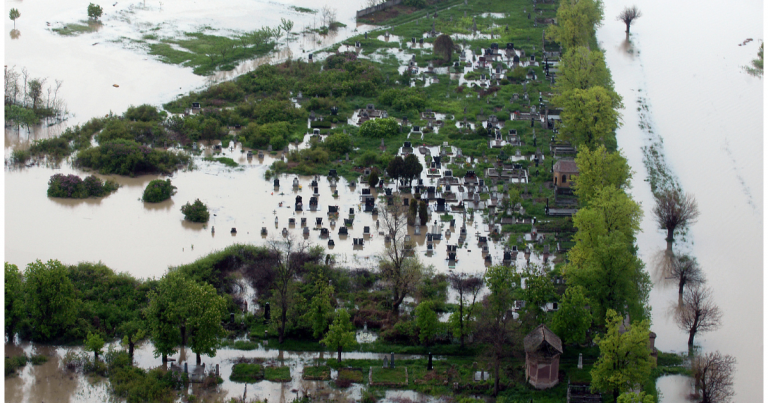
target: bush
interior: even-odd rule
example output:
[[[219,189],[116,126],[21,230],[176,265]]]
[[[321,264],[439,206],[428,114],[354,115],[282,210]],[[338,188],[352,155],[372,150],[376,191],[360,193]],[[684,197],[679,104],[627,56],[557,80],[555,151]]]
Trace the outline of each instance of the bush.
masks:
[[[380,138],[393,136],[399,134],[399,125],[394,118],[383,118],[379,119],[368,120],[361,125],[359,132],[361,136]]]
[[[187,155],[161,150],[153,149],[147,146],[141,145],[134,141],[121,139],[108,142],[96,147],[83,150],[77,154],[75,162],[77,166],[96,169],[103,174],[135,175],[145,173],[171,173],[178,165],[186,163],[190,160]]]
[[[173,193],[175,187],[171,185],[170,179],[165,180],[157,179],[150,182],[145,189],[142,197],[143,201],[148,202],[157,203],[169,199]]]
[[[11,154],[11,159],[13,163],[25,163],[30,157],[30,153],[28,150],[24,150],[18,149],[20,150],[13,150]]]
[[[193,204],[186,203],[185,205],[181,207],[181,211],[184,215],[186,220],[194,222],[203,223],[209,221],[209,213],[206,205],[197,198]]]
[[[120,186],[114,181],[108,180],[104,183],[98,178],[93,175],[88,176],[84,181],[78,176],[72,174],[68,175],[56,174],[49,179],[47,193],[48,197],[73,198],[102,197],[116,190]]]
[[[327,129],[331,128],[332,124],[331,122],[327,121],[312,121],[310,125],[313,128],[327,128]]]
[[[326,148],[333,153],[342,154],[352,151],[352,138],[348,134],[342,133],[334,133],[327,137],[323,142]]]

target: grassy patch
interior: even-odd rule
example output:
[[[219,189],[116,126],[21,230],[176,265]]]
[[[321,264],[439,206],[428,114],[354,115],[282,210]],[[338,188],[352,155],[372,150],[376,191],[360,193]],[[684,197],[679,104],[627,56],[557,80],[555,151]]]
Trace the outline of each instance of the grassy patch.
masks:
[[[241,363],[233,366],[232,373],[230,377],[231,381],[243,383],[254,383],[265,378],[265,372],[263,367],[258,364]]]
[[[359,369],[348,368],[344,368],[339,370],[338,378],[343,380],[347,380],[356,383],[363,383],[363,372]]]
[[[219,162],[229,167],[236,167],[240,165],[232,159],[227,157],[205,157],[204,160],[206,161],[215,162]]]
[[[291,6],[290,8],[297,12],[314,14],[317,13],[317,10],[315,10],[307,8],[295,6]]]
[[[101,23],[97,22],[90,22],[80,21],[84,24],[73,23],[75,24],[68,24],[61,28],[53,28],[52,31],[60,35],[65,36],[76,36],[82,34],[88,33],[95,32],[101,27]]]
[[[389,386],[396,385],[406,385],[407,380],[406,367],[387,368],[377,367],[372,367],[372,385],[385,385]]]
[[[265,373],[264,378],[269,381],[280,382],[291,382],[290,367],[284,366],[282,367],[266,367],[264,373]]]
[[[303,373],[303,379],[308,380],[330,380],[330,367],[326,366],[305,366]]]

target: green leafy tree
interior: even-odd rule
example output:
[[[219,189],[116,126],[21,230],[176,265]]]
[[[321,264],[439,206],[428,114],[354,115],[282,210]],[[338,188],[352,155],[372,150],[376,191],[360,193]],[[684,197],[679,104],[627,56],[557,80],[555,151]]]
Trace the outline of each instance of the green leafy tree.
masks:
[[[433,50],[436,56],[440,56],[444,62],[450,62],[453,51],[455,46],[450,36],[449,35],[441,34],[435,41],[433,45]]]
[[[9,15],[10,19],[14,22],[14,30],[15,28],[15,22],[20,16],[20,12],[15,8],[11,8],[10,11]]]
[[[599,346],[600,356],[594,365],[590,373],[592,378],[592,389],[612,394],[614,403],[618,402],[619,395],[643,385],[650,375],[652,367],[649,345],[649,320],[636,321],[622,333],[620,329],[623,320],[621,315],[612,310],[608,310],[606,317],[606,335],[595,337],[595,343]]]
[[[186,296],[182,302],[186,321],[186,328],[190,335],[190,348],[196,355],[196,363],[201,364],[201,353],[213,358],[219,345],[219,339],[227,334],[221,324],[222,319],[226,313],[226,299],[222,296],[217,295],[216,291],[212,285],[205,283],[194,283],[189,284],[186,292]]]
[[[103,10],[101,6],[91,3],[90,3],[87,9],[87,13],[89,18],[96,19],[100,18],[103,13]]]
[[[66,267],[57,260],[50,260],[45,263],[38,260],[28,264],[24,276],[24,293],[26,297],[27,318],[29,321],[33,340],[48,341],[64,333],[75,321],[78,301],[75,294],[75,289],[71,281],[68,277]]]
[[[552,322],[552,329],[566,344],[575,343],[584,343],[586,339],[587,333],[592,323],[592,317],[589,300],[586,296],[586,290],[580,285],[567,287],[561,299],[558,311],[553,315]]]
[[[414,154],[409,154],[404,160],[403,172],[402,176],[408,179],[410,184],[412,180],[418,178],[421,174],[423,170],[423,167],[418,157]]]
[[[25,315],[23,287],[23,278],[16,265],[5,262],[5,290],[4,294],[5,302],[5,332],[12,344],[18,325]]]
[[[339,154],[343,154],[348,152],[352,150],[352,138],[348,135],[344,133],[334,133],[325,138],[323,142],[326,148],[330,151]]]
[[[600,145],[592,151],[587,146],[581,145],[575,161],[580,174],[574,178],[574,191],[582,205],[588,205],[598,191],[607,186],[611,185],[618,189],[629,189],[632,176],[632,171],[625,158],[620,151],[609,153],[604,146]]]
[[[397,156],[391,160],[388,165],[386,170],[389,177],[394,179],[396,181],[401,177],[403,177],[405,173],[405,162],[401,156]]]
[[[416,320],[416,324],[419,329],[419,338],[420,342],[429,345],[433,337],[437,334],[440,324],[436,313],[434,310],[434,302],[427,300],[429,301],[423,301],[415,308]]]
[[[349,312],[345,309],[338,310],[333,322],[325,336],[320,342],[321,343],[326,346],[337,351],[338,357],[338,362],[341,363],[341,354],[343,349],[351,347],[357,344],[355,337],[354,327],[351,322]]]
[[[94,353],[94,361],[98,361],[98,357],[102,350],[105,343],[101,336],[96,333],[89,333],[85,341],[85,349]]]
[[[454,311],[449,318],[449,324],[453,331],[454,337],[459,338],[463,348],[465,341],[465,337],[471,332],[476,299],[479,292],[483,287],[483,278],[477,275],[471,275],[463,272],[459,273],[451,272],[448,277],[451,286],[456,292],[458,296],[457,300],[459,307],[458,311]]]
[[[313,293],[314,296],[311,299],[309,310],[305,316],[304,321],[310,323],[312,327],[313,337],[320,338],[326,332],[333,317],[332,297],[335,289],[322,278],[315,282]]]
[[[575,146],[585,145],[592,150],[603,144],[615,144],[615,130],[621,126],[620,119],[621,115],[614,106],[614,101],[609,91],[600,86],[595,86],[585,90],[574,89],[562,94],[562,103],[563,111],[561,115],[562,126],[559,132],[560,138],[569,141]]]
[[[175,187],[171,184],[170,179],[163,180],[161,179],[157,179],[151,181],[145,188],[142,199],[146,202],[157,203],[169,199],[174,192]]]
[[[526,278],[526,288],[521,292],[526,303],[525,311],[526,310],[532,313],[536,323],[540,323],[545,321],[545,312],[541,309],[548,302],[556,301],[557,297],[554,286],[551,279],[544,275],[532,274],[530,270]]]
[[[207,206],[198,199],[196,199],[194,203],[190,205],[188,201],[184,206],[181,207],[181,211],[184,215],[185,219],[194,222],[198,222],[202,223],[208,221],[210,215],[208,211]]]
[[[124,345],[128,346],[128,353],[131,360],[133,359],[135,344],[139,341],[147,337],[146,323],[138,319],[130,321],[124,322],[117,331],[124,336],[120,342]]]
[[[621,394],[618,398],[618,403],[655,403],[655,400],[652,395],[648,395],[644,392],[636,392],[630,391]]]
[[[422,200],[422,201],[419,202],[419,214],[420,224],[422,225],[426,225],[429,218],[429,215],[427,206],[426,202]]]
[[[192,280],[188,279],[178,269],[167,273],[158,283],[157,288],[149,293],[149,303],[145,311],[146,321],[151,334],[151,340],[153,344],[155,357],[162,356],[163,362],[167,362],[167,355],[175,354],[177,346],[181,345],[183,341],[182,332],[187,316],[185,301],[188,297],[187,293],[190,288]]]
[[[359,132],[360,136],[369,137],[380,138],[393,136],[399,133],[399,125],[394,118],[379,118],[365,121],[360,127]]]
[[[378,174],[377,176],[376,172],[371,172],[371,173],[368,178],[368,183],[371,188],[373,188],[378,185],[379,179]]]
[[[596,27],[600,25],[603,18],[603,12],[602,1],[598,0],[561,0],[556,16],[557,21],[557,25],[550,25],[547,30],[547,38],[557,41],[564,47],[568,49],[578,46],[586,46],[594,36]]]
[[[562,107],[567,99],[566,95],[575,89],[585,90],[597,86],[603,87],[611,98],[613,107],[617,109],[622,108],[622,97],[613,90],[613,81],[605,63],[604,54],[598,50],[591,50],[583,45],[569,50],[562,56],[558,69],[558,79],[555,86],[557,95],[552,100],[554,105]]]

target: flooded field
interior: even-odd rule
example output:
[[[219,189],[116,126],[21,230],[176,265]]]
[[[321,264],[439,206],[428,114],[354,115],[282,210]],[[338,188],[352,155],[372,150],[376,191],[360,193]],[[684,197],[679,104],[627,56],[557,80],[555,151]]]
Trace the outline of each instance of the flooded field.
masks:
[[[763,2],[753,1],[698,9],[696,22],[681,20],[668,12],[668,3],[653,1],[641,4],[643,16],[632,25],[631,44],[625,41],[624,26],[613,19],[627,4],[610,1],[605,3],[605,22],[598,32],[598,38],[613,76],[616,90],[624,98],[623,127],[618,130],[618,141],[635,172],[632,193],[635,200],[642,202],[644,217],[638,240],[641,256],[652,278],[657,278],[652,262],[654,256],[665,247],[665,231],[658,230],[652,212],[654,201],[647,182],[641,147],[648,144],[646,133],[639,128],[638,97],[647,98],[653,131],[663,138],[667,164],[684,190],[696,196],[701,216],[684,241],[676,243],[675,249],[686,251],[697,258],[723,314],[722,326],[719,330],[698,335],[696,340],[705,352],[718,350],[737,358],[735,378],[736,401],[761,401],[763,394],[763,185],[763,81],[742,71],[757,54],[763,30]],[[668,307],[677,302],[677,289],[657,281],[650,296],[653,318],[651,329],[657,333],[656,346],[665,351],[687,351],[687,336],[668,315]],[[666,402],[683,402],[684,394],[679,391],[691,387],[685,377],[661,378],[658,384]],[[739,46],[747,37],[756,39],[746,46]],[[680,7],[696,7],[692,2],[684,2]],[[719,29],[709,29],[714,23]]]

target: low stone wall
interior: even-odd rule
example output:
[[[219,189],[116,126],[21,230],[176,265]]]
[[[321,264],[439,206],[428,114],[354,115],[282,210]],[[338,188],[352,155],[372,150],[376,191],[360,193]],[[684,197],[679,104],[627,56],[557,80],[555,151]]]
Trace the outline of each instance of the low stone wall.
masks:
[[[356,14],[356,19],[372,13],[390,8],[401,3],[403,0],[390,0],[383,3],[357,11]]]

